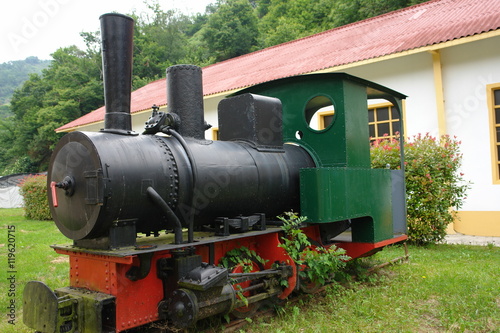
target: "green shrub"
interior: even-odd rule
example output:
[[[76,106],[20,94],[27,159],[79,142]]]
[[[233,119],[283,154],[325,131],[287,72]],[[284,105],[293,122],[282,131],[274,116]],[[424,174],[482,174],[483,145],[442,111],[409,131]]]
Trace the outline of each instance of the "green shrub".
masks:
[[[464,180],[463,175],[459,170],[461,165],[462,155],[459,150],[461,142],[448,136],[443,136],[438,140],[428,134],[424,135],[419,134],[406,141],[404,145],[406,191],[407,199],[407,216],[409,241],[418,244],[435,243],[444,239],[447,226],[455,219],[455,210],[462,207],[469,184]],[[399,140],[386,138],[374,141],[371,147],[372,168],[383,168],[400,169],[399,153],[400,154]]]
[[[24,199],[25,216],[27,219],[38,220],[52,220],[47,197],[47,179],[46,175],[35,175],[33,176],[29,176],[25,178],[20,186],[22,195]]]
[[[38,172],[36,171],[37,169],[35,163],[27,156],[22,156],[16,160],[11,164],[5,167],[4,170],[0,170],[2,175],[6,175],[19,173],[23,173]]]

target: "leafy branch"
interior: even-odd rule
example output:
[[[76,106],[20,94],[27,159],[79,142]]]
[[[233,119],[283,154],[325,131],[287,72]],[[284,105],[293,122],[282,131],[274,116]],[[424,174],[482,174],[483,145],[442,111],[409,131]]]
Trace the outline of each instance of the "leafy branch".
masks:
[[[327,248],[319,246],[313,246],[306,235],[301,228],[307,217],[303,216],[301,217],[293,212],[285,212],[283,216],[278,217],[283,223],[282,229],[286,236],[281,238],[282,243],[279,246],[285,250],[300,268],[299,275],[302,279],[323,285],[331,279],[336,273],[344,268],[350,257],[345,254],[345,250],[338,248],[334,245]]]
[[[220,265],[230,270],[232,270],[238,266],[240,266],[245,274],[251,272],[254,267],[254,263],[260,264],[264,266],[268,260],[265,260],[254,251],[246,247],[243,246],[239,248],[235,248],[227,252],[225,256],[220,259]]]

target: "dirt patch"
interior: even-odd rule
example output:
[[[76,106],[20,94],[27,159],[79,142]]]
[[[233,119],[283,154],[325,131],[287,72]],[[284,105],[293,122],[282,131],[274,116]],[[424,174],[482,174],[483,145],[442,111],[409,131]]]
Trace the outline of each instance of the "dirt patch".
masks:
[[[65,256],[59,256],[57,257],[50,262],[52,263],[68,263],[69,261],[69,257]]]
[[[440,319],[436,318],[435,314],[439,305],[439,301],[437,297],[433,296],[423,302],[419,307],[426,310],[421,316],[420,326],[418,332],[426,333],[433,332],[442,332],[443,328],[441,326]]]

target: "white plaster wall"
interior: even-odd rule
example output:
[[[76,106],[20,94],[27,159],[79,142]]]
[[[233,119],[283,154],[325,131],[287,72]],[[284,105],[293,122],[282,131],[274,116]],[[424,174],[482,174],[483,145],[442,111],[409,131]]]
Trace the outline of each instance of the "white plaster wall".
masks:
[[[447,132],[462,141],[461,150],[463,154],[463,169],[464,177],[473,183],[462,211],[499,211],[500,185],[494,185],[492,181],[492,164],[489,113],[486,96],[486,85],[500,82],[500,37],[485,40],[453,47],[442,51],[442,68],[443,72],[445,104],[447,123]]]
[[[406,100],[406,124],[407,132],[405,136],[412,136],[417,134],[430,132],[436,134],[438,133],[438,127],[435,103],[435,91],[433,85],[432,56],[428,53],[416,54],[352,68],[345,71],[350,74],[375,82],[409,96]]]
[[[102,122],[97,122],[99,123],[94,123],[82,126],[76,130],[80,131],[84,131],[97,132],[104,128],[104,123]]]
[[[208,124],[212,125],[212,128],[218,128],[217,108],[218,104],[224,97],[219,95],[217,96],[213,96],[205,99],[204,104],[205,116],[205,120]],[[205,138],[208,139],[212,139],[212,129],[210,129],[205,132]]]
[[[148,120],[152,113],[152,109],[148,111],[142,111],[135,113],[132,114],[132,130],[138,133],[142,133],[144,131],[145,123]],[[162,112],[166,112],[166,106],[162,106],[164,107],[160,107],[159,111]],[[103,123],[102,126],[104,126]]]

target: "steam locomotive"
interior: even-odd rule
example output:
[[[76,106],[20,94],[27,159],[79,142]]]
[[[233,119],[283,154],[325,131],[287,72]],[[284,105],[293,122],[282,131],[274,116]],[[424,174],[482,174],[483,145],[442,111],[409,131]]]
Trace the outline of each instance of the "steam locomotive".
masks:
[[[249,87],[221,101],[218,107],[219,141],[206,140],[204,133],[208,127],[204,119],[202,81],[202,70],[197,66],[180,65],[167,68],[168,112],[162,112],[155,106],[142,134],[132,132],[130,110],[132,62],[133,19],[114,13],[101,16],[103,68],[106,111],[104,129],[99,132],[70,132],[55,147],[48,172],[48,198],[54,220],[60,231],[74,242],[70,245],[54,245],[55,252],[70,256],[70,286],[53,291],[42,282],[32,281],[25,286],[23,312],[24,324],[40,332],[121,332],[137,328],[144,332],[150,323],[163,320],[179,328],[191,327],[200,319],[219,314],[245,315],[263,300],[284,299],[301,287],[297,264],[280,245],[283,235],[275,216],[294,210],[308,219],[302,228],[313,243],[328,248],[334,245],[345,249],[351,258],[370,255],[386,246],[406,239],[403,161],[400,170],[370,169],[367,99],[386,99],[400,112],[404,95],[380,85],[342,73],[308,75],[286,78]],[[266,260],[247,273],[222,267],[218,264],[230,250],[246,247]],[[327,106],[334,109],[331,123],[322,130],[311,128],[310,122],[316,112]],[[244,302],[237,294],[236,283],[247,296]],[[287,284],[276,283],[284,278]]]

